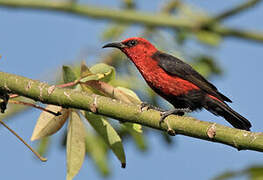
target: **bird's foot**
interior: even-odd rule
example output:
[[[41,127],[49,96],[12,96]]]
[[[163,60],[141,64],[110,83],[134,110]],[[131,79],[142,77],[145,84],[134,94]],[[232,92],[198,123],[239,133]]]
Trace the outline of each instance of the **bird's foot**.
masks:
[[[142,112],[145,107],[146,109],[147,110],[151,109],[164,112],[164,110],[160,108],[144,102],[142,104],[141,102],[141,107],[140,108]]]
[[[169,110],[168,111],[164,111],[160,113],[161,116],[160,123],[164,122],[164,119],[168,116],[172,114],[180,116],[182,116],[186,113],[188,113],[193,112],[188,108],[175,109],[177,108]]]
[[[159,124],[163,123],[166,117],[172,114],[173,114],[177,115],[182,116],[186,113],[188,113],[192,111],[188,108],[183,108],[181,109],[173,109],[166,111],[164,111],[160,113],[161,117],[159,123]],[[172,136],[175,136],[175,132],[170,126],[168,122],[166,122],[168,129],[167,128],[167,133]]]

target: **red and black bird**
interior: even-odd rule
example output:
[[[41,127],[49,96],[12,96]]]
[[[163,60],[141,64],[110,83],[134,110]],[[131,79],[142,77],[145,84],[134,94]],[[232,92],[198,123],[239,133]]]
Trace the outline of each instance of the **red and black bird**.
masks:
[[[239,129],[250,130],[251,124],[248,120],[229,107],[225,102],[232,102],[230,99],[218,91],[216,87],[208,81],[188,64],[173,56],[160,51],[155,48],[155,46],[145,39],[137,37],[129,38],[121,42],[117,42],[106,44],[103,48],[111,47],[120,49],[136,66],[148,84],[154,91],[173,105],[174,109],[167,111],[162,114],[162,120],[170,114],[175,114],[182,115],[187,111],[193,111],[204,108],[217,116],[223,116],[230,124]]]

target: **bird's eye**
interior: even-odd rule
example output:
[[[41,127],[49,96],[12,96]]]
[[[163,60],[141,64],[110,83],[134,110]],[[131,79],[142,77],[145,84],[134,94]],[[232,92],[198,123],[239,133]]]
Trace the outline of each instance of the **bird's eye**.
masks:
[[[131,40],[129,41],[125,44],[129,47],[135,46],[138,42],[135,40]]]

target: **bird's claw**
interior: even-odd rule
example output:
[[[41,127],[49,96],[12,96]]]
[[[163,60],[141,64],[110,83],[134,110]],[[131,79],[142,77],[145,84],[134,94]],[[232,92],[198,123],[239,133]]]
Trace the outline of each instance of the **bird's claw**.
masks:
[[[144,108],[148,108],[146,110],[150,109],[149,108],[149,104],[148,104],[144,102],[142,102],[140,108],[141,112],[142,112]]]
[[[185,114],[183,113],[188,113],[192,111],[188,108],[184,108],[182,109],[174,109],[167,111],[160,112],[160,116],[161,116],[159,123],[159,124],[163,123],[166,117],[172,114],[179,115],[179,116],[183,116]],[[175,132],[170,126],[168,122],[166,122],[167,126],[168,126],[167,133],[172,136],[175,136]]]
[[[172,114],[179,115],[177,116],[182,116],[186,113],[188,113],[192,111],[188,108],[183,108],[181,109],[173,109],[166,111],[161,112],[160,114],[161,118],[160,119],[160,123],[164,122],[164,119],[168,116]]]
[[[146,109],[147,110],[151,109],[155,110],[160,111],[165,111],[162,109],[147,103],[143,102],[144,103],[141,103],[140,109],[142,112],[145,107]]]

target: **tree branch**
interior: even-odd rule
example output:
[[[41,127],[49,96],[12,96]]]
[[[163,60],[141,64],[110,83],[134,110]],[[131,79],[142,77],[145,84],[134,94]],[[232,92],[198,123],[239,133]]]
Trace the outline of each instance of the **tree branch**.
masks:
[[[160,116],[160,112],[154,110],[150,110],[141,112],[140,106],[128,104],[109,98],[71,89],[59,88],[55,86],[51,86],[45,83],[23,77],[2,72],[0,72],[0,89],[8,92],[17,94],[42,102],[42,103],[59,105],[66,108],[73,108],[86,110],[90,111],[95,109],[97,113],[120,120],[120,121],[136,123],[159,130],[167,131],[167,127],[166,123],[159,124]],[[239,150],[243,150],[248,149],[263,152],[263,133],[256,133],[232,128],[208,122],[200,121],[190,117],[181,117],[172,115],[167,118],[171,128],[175,130],[176,133],[205,140],[222,143],[236,148]]]
[[[109,20],[137,24],[148,26],[156,27],[175,28],[181,28],[186,29],[189,31],[195,32],[198,28],[203,26],[199,24],[200,22],[193,23],[192,21],[186,21],[176,17],[168,14],[164,14],[148,13],[138,11],[130,10],[121,10],[106,8],[101,8],[88,5],[83,5],[75,4],[70,2],[40,1],[30,1],[14,0],[10,1],[6,0],[0,0],[0,6],[4,7],[15,8],[33,9],[51,11],[67,13],[91,18]],[[263,33],[252,32],[248,31],[231,28],[223,26],[213,26],[213,27],[208,29],[208,30],[223,36],[228,36],[240,38],[259,42],[263,43]]]
[[[223,20],[227,18],[237,14],[243,11],[249,9],[247,8],[251,8],[261,1],[262,0],[251,0],[247,1],[243,2],[245,3],[240,4],[233,8],[225,11],[224,12],[219,14],[213,18],[214,21],[218,21]]]

